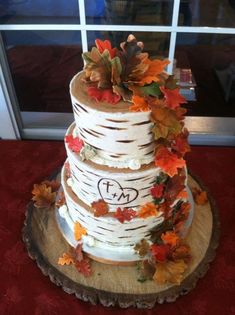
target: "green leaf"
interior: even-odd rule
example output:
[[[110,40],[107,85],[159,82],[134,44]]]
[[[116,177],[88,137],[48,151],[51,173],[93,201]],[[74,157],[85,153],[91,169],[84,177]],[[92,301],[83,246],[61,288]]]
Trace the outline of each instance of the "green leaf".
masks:
[[[119,85],[121,82],[121,78],[120,78],[122,71],[122,67],[121,62],[119,57],[116,57],[111,60],[111,72],[112,70],[111,76],[111,80],[114,86],[115,85]]]
[[[169,176],[166,174],[162,172],[161,172],[159,176],[156,177],[156,184],[158,185],[164,183],[168,180]]]
[[[162,95],[162,93],[160,89],[158,84],[155,82],[152,83],[148,85],[146,85],[142,87],[140,87],[140,90],[142,95],[146,95],[151,96],[158,97]]]

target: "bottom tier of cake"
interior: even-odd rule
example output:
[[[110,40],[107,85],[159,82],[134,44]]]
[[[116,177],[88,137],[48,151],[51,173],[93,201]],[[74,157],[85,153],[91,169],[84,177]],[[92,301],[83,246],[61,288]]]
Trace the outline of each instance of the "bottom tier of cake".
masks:
[[[122,223],[111,215],[108,215],[100,217],[95,217],[90,207],[82,202],[73,192],[71,188],[68,185],[64,169],[62,169],[61,178],[62,186],[58,196],[63,191],[65,196],[66,204],[59,208],[56,214],[58,224],[63,235],[71,246],[76,247],[78,243],[82,241],[83,245],[83,250],[95,260],[113,264],[127,264],[135,262],[145,258],[138,255],[134,248],[138,242],[144,239],[149,241],[151,229],[155,228],[163,223],[164,219],[163,214],[159,213],[157,216],[153,216],[146,218],[134,218],[130,221]],[[192,195],[189,189],[187,188],[190,203],[191,207],[188,219],[185,223],[182,232],[183,236],[186,234],[192,222],[194,208]],[[81,241],[75,240],[74,231],[74,227],[76,222],[80,223],[87,231],[86,235],[83,235]]]

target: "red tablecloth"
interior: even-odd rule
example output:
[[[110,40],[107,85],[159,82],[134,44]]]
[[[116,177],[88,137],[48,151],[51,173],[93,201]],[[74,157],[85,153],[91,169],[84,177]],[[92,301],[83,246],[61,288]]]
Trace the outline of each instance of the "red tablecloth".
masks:
[[[152,310],[137,310],[133,308],[122,310],[118,308],[106,308],[100,305],[94,306],[76,299],[73,295],[69,295],[62,291],[60,287],[55,286],[48,278],[42,275],[35,262],[31,260],[28,256],[21,238],[21,230],[23,225],[25,208],[31,197],[32,184],[40,182],[57,168],[61,166],[66,156],[63,143],[56,141],[0,141],[0,235],[1,253],[0,314],[46,315],[63,314],[73,315],[87,314],[105,315],[111,313],[126,315],[139,314],[180,315],[230,315],[235,314],[235,149],[226,147],[192,147],[192,153],[188,154],[188,164],[192,171],[200,177],[204,183],[210,190],[212,195],[216,201],[219,209],[222,229],[220,245],[217,251],[217,256],[205,277],[199,281],[195,289],[187,295],[179,298],[175,303],[158,305]]]

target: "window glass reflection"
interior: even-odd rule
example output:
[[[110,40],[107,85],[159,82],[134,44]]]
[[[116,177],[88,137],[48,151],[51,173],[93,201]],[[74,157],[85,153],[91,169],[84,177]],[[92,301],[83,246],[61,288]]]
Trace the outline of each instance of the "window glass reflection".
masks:
[[[208,0],[204,1],[196,0],[181,0],[180,4],[179,19],[178,24],[182,26],[197,26],[220,27],[231,27],[231,28],[235,27],[235,0]]]
[[[184,83],[185,93],[190,93],[190,87],[195,89],[195,101],[188,102],[188,115],[193,116],[235,117],[235,39],[233,35],[213,34],[194,34],[178,33],[177,37],[175,57],[176,68],[181,70],[181,79]],[[182,69],[192,71],[193,78],[194,83],[189,84],[189,73],[186,71],[182,71]]]
[[[82,69],[83,65],[81,54],[81,37],[79,32],[36,31],[8,31],[3,33],[3,36],[6,52],[17,97],[21,111],[59,112],[72,112],[71,103],[69,96],[69,83],[73,75]]]
[[[151,32],[132,32],[139,42],[140,41],[144,42],[144,51],[148,52],[151,57],[162,57],[167,58],[169,49],[170,33],[156,32],[155,33]],[[111,41],[113,47],[120,48],[120,43],[125,41],[130,33],[131,32],[121,32],[115,31],[109,32],[99,31],[94,32],[88,32],[88,39],[89,51],[94,45],[96,37],[103,40],[107,39]]]
[[[158,0],[160,1],[152,0],[92,0],[90,1],[85,1],[86,15],[86,19],[88,24],[101,24],[134,25],[170,25],[172,20],[173,0]]]
[[[47,1],[39,0],[24,0],[20,1],[8,0],[0,1],[0,24],[42,24],[40,23],[48,24],[53,24],[62,23],[64,24],[79,23],[79,17],[78,0],[70,0],[68,5],[68,1],[62,0],[51,0]]]

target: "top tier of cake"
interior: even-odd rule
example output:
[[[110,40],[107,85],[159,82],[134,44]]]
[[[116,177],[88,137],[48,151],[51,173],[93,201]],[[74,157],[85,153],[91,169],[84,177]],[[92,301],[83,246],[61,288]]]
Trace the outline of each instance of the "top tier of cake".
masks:
[[[154,160],[154,142],[153,135],[151,131],[153,124],[150,119],[150,111],[142,112],[131,112],[129,109],[130,103],[121,101],[114,105],[104,102],[98,102],[90,98],[87,94],[87,86],[82,79],[84,74],[80,73],[73,78],[70,85],[70,89],[74,114],[75,118],[77,135],[83,140],[85,144],[90,146],[94,149],[96,154],[90,159],[96,163],[113,167],[122,168],[127,167],[133,169],[139,169],[142,164],[148,164]]]

